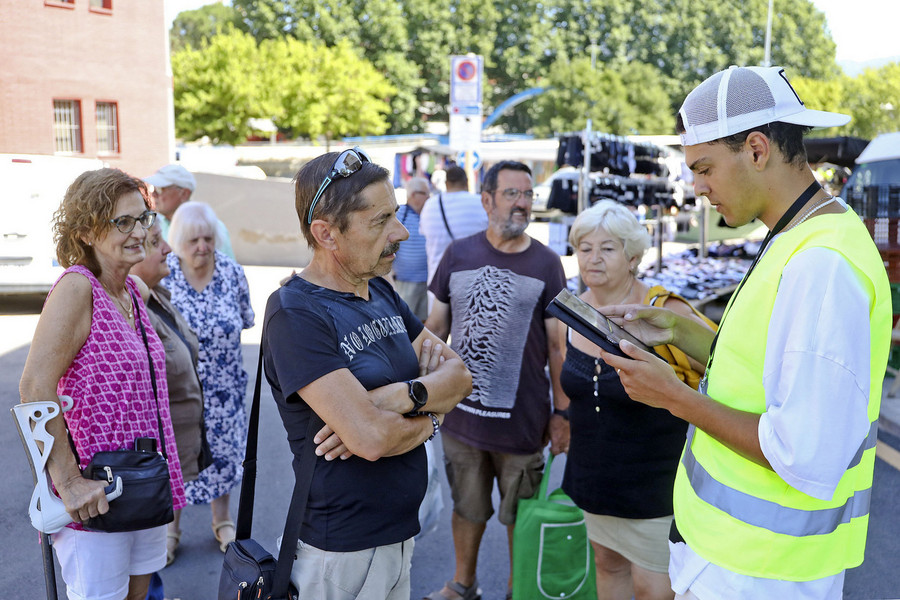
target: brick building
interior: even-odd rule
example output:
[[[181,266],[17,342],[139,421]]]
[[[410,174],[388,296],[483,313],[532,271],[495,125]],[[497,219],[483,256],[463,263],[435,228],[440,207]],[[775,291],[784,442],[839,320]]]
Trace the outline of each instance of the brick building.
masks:
[[[0,153],[20,153],[95,158],[142,178],[175,157],[171,93],[172,83],[163,0],[0,0]]]

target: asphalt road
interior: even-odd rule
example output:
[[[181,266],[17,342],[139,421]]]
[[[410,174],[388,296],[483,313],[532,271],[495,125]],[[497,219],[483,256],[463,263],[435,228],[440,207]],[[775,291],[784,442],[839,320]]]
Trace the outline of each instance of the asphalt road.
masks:
[[[4,598],[31,600],[45,598],[39,537],[31,527],[25,511],[34,485],[11,417],[0,417],[0,459],[7,468],[6,492],[0,498],[0,586]],[[847,573],[844,597],[848,600],[900,599],[900,572],[896,568],[900,547],[900,520],[895,509],[900,492],[900,453],[894,459],[888,449],[883,455],[895,464],[877,460],[866,560],[862,566]],[[274,540],[281,532],[292,486],[289,449],[268,387],[263,385],[257,497],[253,536],[274,552]],[[222,558],[210,528],[210,514],[207,506],[186,507],[182,520],[184,533],[176,562],[161,572],[168,599],[202,600],[215,599]],[[18,403],[18,384],[40,307],[40,300],[0,300],[0,404],[8,408]],[[417,599],[437,589],[452,575],[454,563],[450,526],[449,492],[442,472],[445,507],[436,530],[417,541],[412,568],[412,597]],[[485,600],[500,600],[505,597],[508,569],[506,530],[494,519],[489,524],[480,550],[478,574]],[[248,267],[247,274],[251,289],[251,299],[258,318],[263,312],[266,296],[290,270],[270,267]],[[259,326],[244,332],[244,362],[253,382],[257,362]],[[554,467],[551,489],[558,486],[565,461],[559,459]],[[882,432],[880,439],[895,448],[900,448],[900,440]],[[233,514],[237,508],[237,489],[231,503]],[[59,579],[60,595],[65,598],[64,586]]]

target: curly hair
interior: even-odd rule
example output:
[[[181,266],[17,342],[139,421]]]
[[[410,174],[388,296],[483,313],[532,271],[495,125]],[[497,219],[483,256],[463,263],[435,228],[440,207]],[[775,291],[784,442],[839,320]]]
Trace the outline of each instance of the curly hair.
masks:
[[[99,238],[113,226],[110,222],[118,200],[125,194],[136,191],[140,193],[146,207],[150,207],[148,197],[147,188],[143,181],[127,174],[119,169],[105,168],[85,172],[78,176],[68,188],[62,201],[53,218],[53,235],[58,262],[65,268],[78,264],[87,267],[96,276],[100,276],[102,270],[96,258],[93,248],[84,240],[89,237]]]

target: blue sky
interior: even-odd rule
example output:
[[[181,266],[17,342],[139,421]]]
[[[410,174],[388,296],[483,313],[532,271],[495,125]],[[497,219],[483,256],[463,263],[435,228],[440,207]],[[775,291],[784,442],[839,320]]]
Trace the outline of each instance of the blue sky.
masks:
[[[900,57],[900,36],[897,32],[897,25],[900,21],[900,0],[812,0],[813,4],[825,13],[832,36],[837,45],[837,62],[863,62],[880,58]],[[195,9],[208,3],[212,0],[165,0],[166,14],[170,23],[179,11]],[[779,0],[773,0],[777,12]]]

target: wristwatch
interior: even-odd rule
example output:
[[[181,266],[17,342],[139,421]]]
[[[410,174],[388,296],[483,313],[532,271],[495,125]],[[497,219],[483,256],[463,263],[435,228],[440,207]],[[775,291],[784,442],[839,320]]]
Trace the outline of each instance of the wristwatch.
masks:
[[[431,435],[427,438],[426,442],[432,440],[436,436],[440,429],[440,421],[434,413],[424,413],[431,417],[433,427],[433,431]]]
[[[564,409],[560,409],[554,406],[553,409],[553,414],[556,415],[560,416],[566,420],[568,421],[569,419],[569,410],[568,408]]]
[[[428,394],[426,387],[420,380],[411,380],[407,382],[408,386],[408,394],[413,403],[413,408],[404,416],[417,416],[420,410],[427,404]]]

